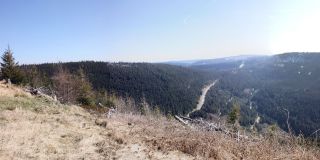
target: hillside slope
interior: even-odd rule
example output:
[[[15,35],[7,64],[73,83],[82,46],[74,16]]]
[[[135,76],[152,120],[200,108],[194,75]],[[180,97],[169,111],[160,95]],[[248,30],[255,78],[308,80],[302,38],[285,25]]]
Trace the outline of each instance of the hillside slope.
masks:
[[[62,105],[44,98],[31,96],[19,88],[0,85],[0,126],[1,130],[0,135],[0,159],[102,159],[125,159],[129,160],[142,159],[181,159],[185,160],[192,159],[269,159],[320,159],[320,154],[319,149],[306,145],[301,145],[294,141],[283,139],[279,141],[268,139],[242,140],[239,142],[229,136],[219,132],[209,132],[183,126],[175,121],[166,119],[160,115],[156,116],[147,116],[119,113],[115,113],[109,119],[102,115],[92,114],[85,110],[79,107]]]
[[[93,159],[155,159],[191,159],[191,157],[182,153],[177,151],[163,152],[149,148],[141,140],[137,140],[128,136],[130,129],[126,123],[112,119],[107,119],[107,127],[101,126],[101,122],[106,121],[106,118],[96,116],[77,106],[66,106],[41,98],[33,97],[21,89],[14,87],[7,87],[1,84],[0,89],[0,141],[0,159],[4,160],[9,159]]]
[[[25,70],[29,70],[35,67],[50,78],[57,70],[61,66],[66,69],[67,69],[72,73],[76,73],[79,68],[82,68],[88,77],[94,88],[97,91],[105,90],[109,93],[113,93],[119,96],[133,98],[136,102],[140,102],[143,99],[152,106],[158,106],[160,110],[164,113],[181,114],[185,114],[191,111],[196,106],[199,95],[200,96],[202,87],[214,79],[209,75],[190,69],[171,65],[161,64],[139,63],[117,63],[95,62],[72,62],[74,63],[48,64],[21,66]]]

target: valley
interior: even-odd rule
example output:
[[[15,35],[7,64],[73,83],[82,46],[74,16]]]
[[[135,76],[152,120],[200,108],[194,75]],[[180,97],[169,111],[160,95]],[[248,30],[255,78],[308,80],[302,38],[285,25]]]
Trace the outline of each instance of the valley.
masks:
[[[288,53],[278,55],[262,57],[245,57],[242,59],[238,57],[233,61],[229,58],[223,61],[208,63],[201,65],[197,63],[188,67],[198,69],[216,75],[221,80],[217,85],[215,90],[210,90],[207,98],[202,110],[194,114],[201,117],[206,117],[207,113],[221,113],[226,116],[231,110],[233,104],[239,104],[241,107],[241,113],[240,124],[248,127],[255,123],[256,117],[261,117],[261,122],[256,126],[258,130],[262,129],[264,124],[276,124],[288,132],[287,121],[286,123],[287,115],[286,109],[290,112],[289,122],[293,132],[296,134],[302,134],[308,137],[319,128],[320,109],[319,104],[320,100],[317,95],[320,91],[318,84],[320,75],[318,71],[320,67],[318,63],[320,57],[320,53]]]

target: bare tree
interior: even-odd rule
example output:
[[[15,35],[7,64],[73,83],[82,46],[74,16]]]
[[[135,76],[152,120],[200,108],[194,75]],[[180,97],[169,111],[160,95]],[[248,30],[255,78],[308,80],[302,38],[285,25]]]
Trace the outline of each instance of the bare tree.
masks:
[[[286,113],[287,114],[287,118],[286,121],[289,134],[293,134],[292,133],[289,121],[290,117],[290,113],[288,109],[284,108],[283,109]]]
[[[75,78],[69,71],[65,69],[60,65],[52,78],[53,82],[53,87],[58,100],[62,103],[72,103],[76,102],[75,86],[75,84],[76,86],[74,77]]]

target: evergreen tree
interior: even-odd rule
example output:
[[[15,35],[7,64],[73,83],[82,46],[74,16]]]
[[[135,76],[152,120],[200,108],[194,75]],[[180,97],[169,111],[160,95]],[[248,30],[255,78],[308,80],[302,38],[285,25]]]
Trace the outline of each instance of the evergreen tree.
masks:
[[[40,75],[39,77],[39,72],[36,66],[34,65],[33,65],[30,70],[24,72],[26,72],[26,78],[25,78],[27,82],[28,82],[31,87],[35,87],[36,88],[41,86],[39,86],[41,82],[42,81]]]
[[[2,60],[1,66],[2,78],[7,80],[8,81],[10,79],[12,83],[19,84],[23,81],[23,78],[22,73],[18,67],[18,63],[16,63],[14,57],[13,58],[13,53],[10,48],[9,46],[8,48],[4,53],[1,58]]]
[[[51,82],[49,78],[46,74],[46,73],[41,72],[36,65],[31,65],[30,69],[24,69],[22,65],[22,70],[24,73],[24,79],[26,84],[30,85],[30,86],[35,88],[44,87],[50,88],[51,86]]]
[[[230,113],[229,114],[228,119],[228,123],[235,125],[239,122],[240,114],[240,105],[235,103],[234,105],[233,103],[233,107]]]
[[[78,76],[77,74],[78,82],[78,86],[79,88],[77,90],[77,102],[81,104],[82,105],[90,106],[94,105],[93,94],[93,92],[92,87],[85,74],[83,69],[81,67],[78,71]]]

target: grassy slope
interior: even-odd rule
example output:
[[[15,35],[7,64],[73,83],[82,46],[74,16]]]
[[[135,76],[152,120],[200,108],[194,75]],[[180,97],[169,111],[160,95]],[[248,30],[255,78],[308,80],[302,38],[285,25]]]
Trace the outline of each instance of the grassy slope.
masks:
[[[95,122],[97,115],[92,115],[82,108],[75,106],[66,106],[41,98],[36,98],[31,96],[16,88],[7,88],[0,85],[0,159],[195,159],[280,159],[320,159],[320,153],[316,148],[298,145],[295,141],[284,141],[281,143],[268,139],[237,141],[230,137],[219,132],[211,132],[199,131],[183,126],[175,121],[166,119],[160,116],[156,117],[133,115],[118,113],[107,119],[100,117],[99,120],[104,120],[108,123],[106,128],[96,125]]]
[[[42,98],[33,97],[14,87],[8,88],[1,85],[0,88],[0,145],[0,160],[11,159],[149,159],[169,159],[173,158],[178,159],[190,159],[191,157],[182,153],[177,151],[164,153],[163,152],[147,148],[143,142],[134,140],[124,135],[130,131],[126,124],[122,124],[109,122],[106,128],[99,126],[95,123],[97,116],[91,114],[85,110],[79,107],[62,105]],[[119,125],[125,126],[122,131],[114,130]],[[99,120],[106,121],[100,117]]]

